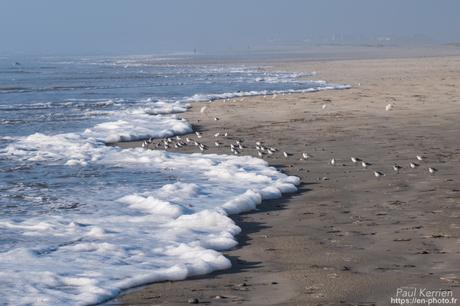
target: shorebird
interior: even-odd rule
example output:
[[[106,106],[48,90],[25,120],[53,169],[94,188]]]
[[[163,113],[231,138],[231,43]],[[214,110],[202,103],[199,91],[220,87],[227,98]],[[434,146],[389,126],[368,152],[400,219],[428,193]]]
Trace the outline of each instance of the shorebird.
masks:
[[[371,165],[371,164],[364,161],[363,160],[361,164],[362,166],[362,167],[366,168]]]
[[[224,137],[227,137],[228,135],[227,131],[224,135]]]
[[[310,156],[306,153],[304,153],[306,152],[302,153],[303,160],[304,158],[305,160],[309,158]]]
[[[378,171],[374,171],[374,176],[378,178],[378,177],[386,175],[383,173]]]
[[[360,159],[355,157],[351,157],[351,161],[354,163],[356,163],[362,160]]]
[[[217,121],[220,119],[217,117],[215,117],[214,120]]]
[[[258,155],[258,156],[262,158],[263,157],[263,153],[259,151],[257,151]]]
[[[418,164],[411,162],[410,163],[410,167],[414,169],[415,168],[419,166]]]
[[[201,106],[200,113],[204,113],[207,108],[207,106],[203,106],[202,108]]]
[[[219,131],[218,133],[214,134],[214,137],[218,137],[220,135]]]
[[[402,167],[396,164],[394,165],[393,166],[393,170],[398,173],[399,173],[399,171]]]
[[[423,157],[419,155],[416,155],[417,160],[422,161],[423,159]]]
[[[438,171],[436,168],[430,167],[429,166],[428,170],[430,174],[433,174]]]
[[[195,131],[196,136],[199,138],[203,137],[202,136],[201,133],[197,131],[196,133]]]
[[[188,137],[186,137],[186,141],[187,143],[191,142],[191,139]]]
[[[215,144],[216,147],[219,147],[220,145],[220,143],[216,141]]]
[[[257,141],[256,144],[256,146],[261,146],[261,142],[259,141]]]
[[[322,107],[323,111],[325,108],[326,110],[327,104],[323,104]]]
[[[393,105],[390,103],[391,104],[387,104],[385,108],[386,111],[390,111],[392,109]]]
[[[289,156],[287,152],[283,152],[283,156],[286,158],[288,158],[288,156]]]
[[[235,155],[239,155],[240,153],[238,150],[234,149],[233,152]]]
[[[334,166],[336,162],[335,159],[336,158],[332,158],[330,161],[330,163],[333,167]]]

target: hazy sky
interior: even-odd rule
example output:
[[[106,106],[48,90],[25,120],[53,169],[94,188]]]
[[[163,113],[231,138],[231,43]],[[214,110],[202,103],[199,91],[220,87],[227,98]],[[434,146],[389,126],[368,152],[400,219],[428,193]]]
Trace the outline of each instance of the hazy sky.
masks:
[[[249,46],[268,45],[276,41],[301,41],[309,38],[330,37],[334,34],[348,36],[402,36],[425,35],[441,42],[460,41],[460,0],[314,0],[230,0],[226,1],[212,0],[27,0],[0,0],[0,54],[13,53],[87,54],[150,53],[165,51],[192,51],[195,47],[200,52],[206,52],[233,49],[243,49]]]

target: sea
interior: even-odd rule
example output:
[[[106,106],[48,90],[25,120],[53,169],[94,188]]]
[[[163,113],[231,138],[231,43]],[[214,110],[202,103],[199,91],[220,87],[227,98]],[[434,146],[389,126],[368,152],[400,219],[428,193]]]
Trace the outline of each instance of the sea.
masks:
[[[87,305],[100,303],[115,297],[127,289],[149,283],[168,280],[179,280],[229,268],[232,264],[221,252],[237,245],[236,235],[241,231],[229,215],[254,209],[265,199],[281,197],[283,193],[296,192],[300,179],[283,174],[260,159],[244,155],[190,154],[175,153],[162,150],[124,149],[108,144],[151,138],[162,138],[193,133],[193,127],[181,116],[194,102],[218,103],[247,96],[282,94],[348,88],[344,85],[311,80],[312,72],[298,73],[275,71],[265,65],[196,62],[192,58],[176,56],[68,57],[2,56],[0,63],[0,305]],[[247,98],[239,107],[251,101]]]

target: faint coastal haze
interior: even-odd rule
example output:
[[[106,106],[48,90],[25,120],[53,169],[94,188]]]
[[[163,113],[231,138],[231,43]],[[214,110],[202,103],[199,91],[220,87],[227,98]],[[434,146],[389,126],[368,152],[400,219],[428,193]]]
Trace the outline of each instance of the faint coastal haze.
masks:
[[[303,1],[299,0],[277,1],[214,1],[210,0],[192,1],[179,0],[159,1],[139,0],[135,1],[109,0],[92,1],[88,0],[74,1],[45,0],[41,1],[5,0],[0,2],[0,54],[139,54],[165,52],[196,52],[200,53],[275,48],[280,46],[337,45],[355,44],[360,45],[393,45],[402,43],[427,44],[437,44],[456,43],[460,41],[460,2],[453,0],[440,1],[418,0],[396,1],[367,1],[363,0],[349,1],[332,0],[326,1]]]

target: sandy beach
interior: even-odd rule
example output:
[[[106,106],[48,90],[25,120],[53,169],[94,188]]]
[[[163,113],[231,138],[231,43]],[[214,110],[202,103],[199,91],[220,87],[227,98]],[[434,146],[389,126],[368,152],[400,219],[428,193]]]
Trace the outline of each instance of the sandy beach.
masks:
[[[409,287],[450,290],[455,298],[460,298],[460,56],[421,57],[311,61],[279,61],[272,64],[273,69],[304,72],[317,71],[315,78],[330,82],[352,84],[352,89],[287,95],[249,97],[209,103],[193,103],[190,111],[182,114],[204,136],[200,141],[209,146],[207,153],[230,153],[229,144],[241,139],[246,148],[240,153],[257,156],[256,141],[280,149],[275,154],[262,156],[268,163],[286,173],[300,177],[302,182],[297,193],[278,200],[264,201],[256,211],[232,217],[243,230],[238,237],[239,246],[224,253],[233,263],[232,269],[183,281],[158,283],[134,289],[106,304],[111,305],[188,305],[191,300],[208,305],[388,305],[399,287]],[[199,152],[198,148],[192,145],[174,150],[182,152]],[[351,161],[353,156],[370,164],[367,168]],[[119,144],[124,147],[140,146],[140,142]],[[216,132],[228,133],[227,137],[213,137]],[[394,163],[402,167],[398,173],[393,170]],[[429,174],[428,167],[438,169],[434,174]],[[382,172],[384,176],[374,177],[374,171]],[[308,160],[301,157],[304,152],[309,154]],[[218,147],[213,146],[216,140],[223,144]],[[418,164],[414,169],[408,165],[412,162]],[[329,164],[333,157],[336,165]],[[207,110],[199,112],[205,104]],[[416,160],[418,154],[423,160]]]

